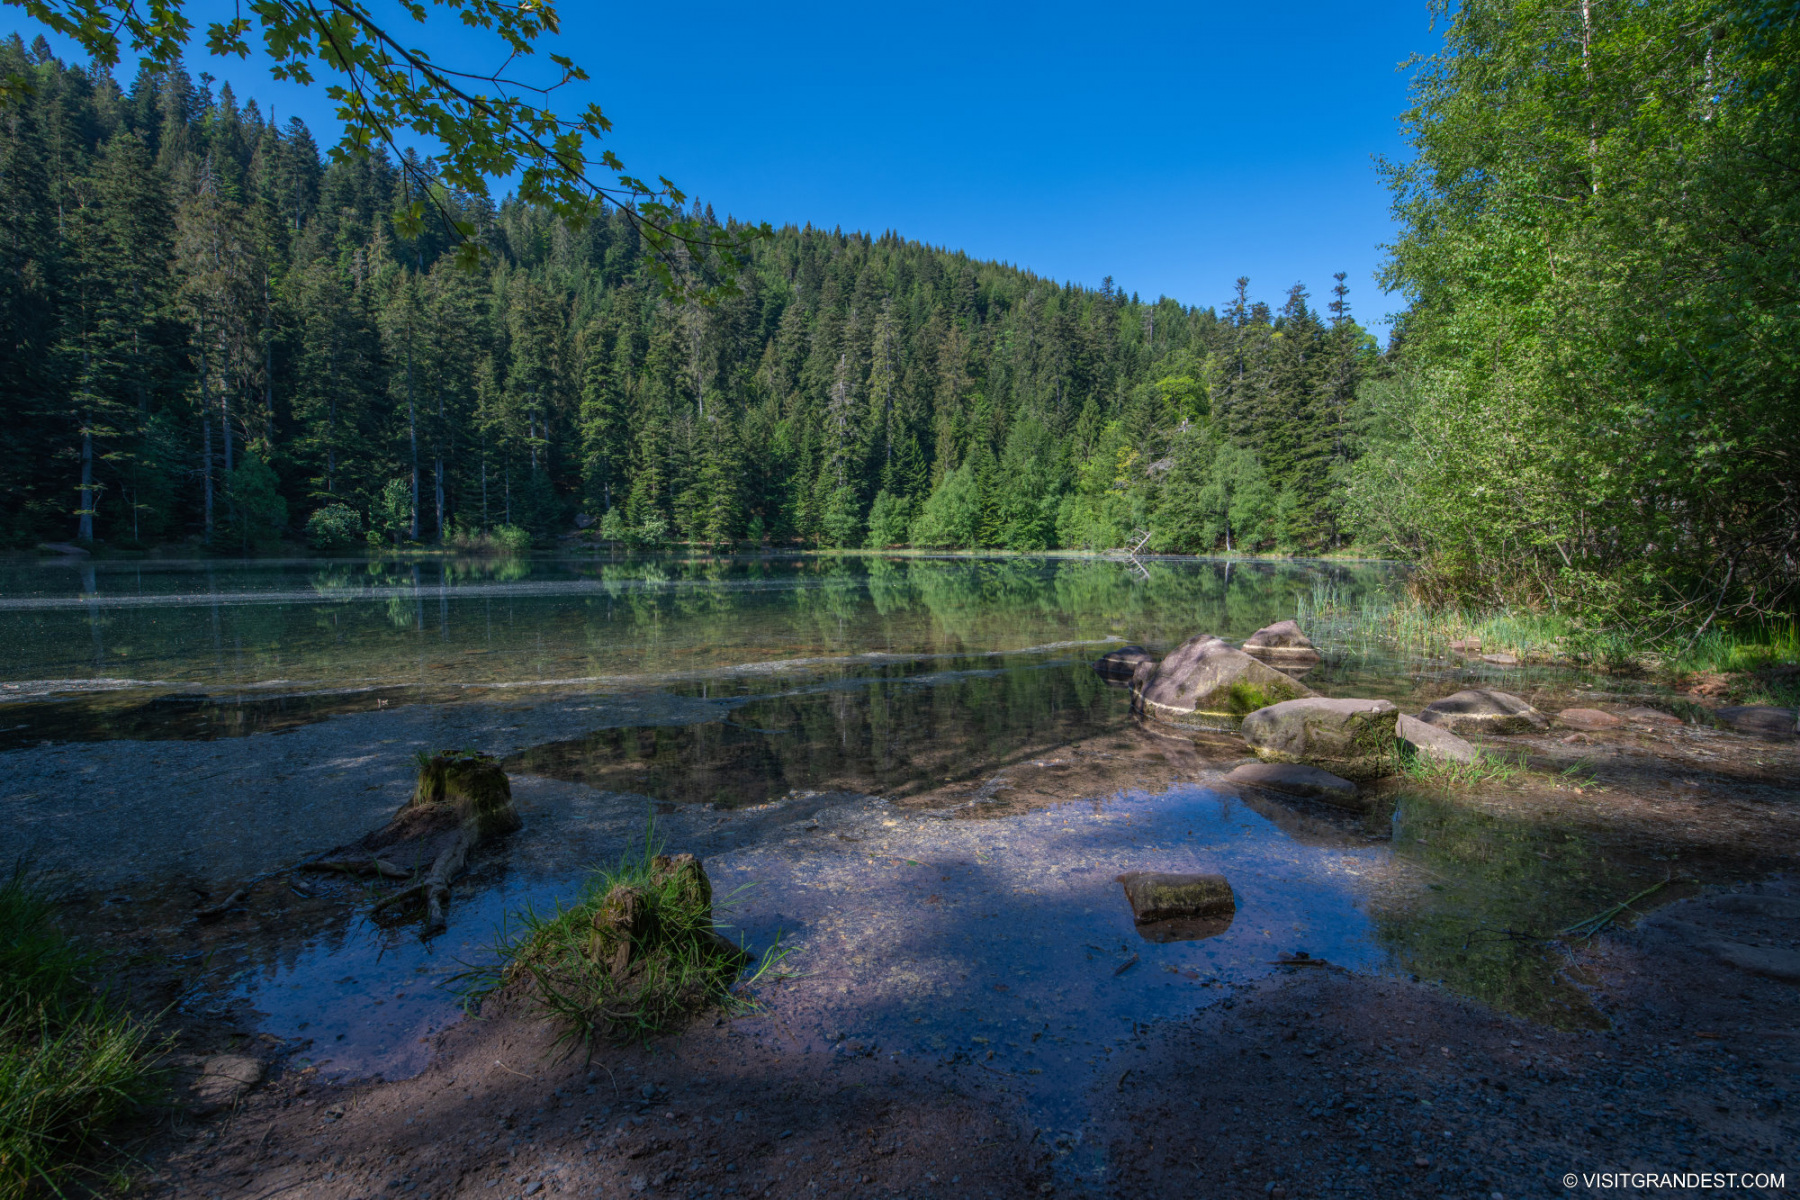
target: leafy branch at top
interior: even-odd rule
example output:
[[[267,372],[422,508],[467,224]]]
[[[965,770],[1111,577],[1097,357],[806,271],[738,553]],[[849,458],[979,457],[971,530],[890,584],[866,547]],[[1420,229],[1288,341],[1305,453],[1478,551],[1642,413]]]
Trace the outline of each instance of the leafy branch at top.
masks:
[[[650,268],[671,298],[709,303],[735,289],[735,274],[754,242],[769,232],[767,225],[720,228],[682,210],[688,197],[665,176],[651,182],[630,173],[612,151],[590,152],[612,125],[596,103],[565,117],[548,104],[554,92],[589,76],[565,55],[548,54],[558,73],[553,82],[533,83],[509,73],[518,61],[535,53],[540,39],[560,32],[556,5],[542,0],[392,0],[406,17],[422,25],[435,7],[455,13],[463,26],[492,34],[506,53],[494,71],[468,71],[440,64],[424,49],[407,46],[366,6],[353,0],[249,0],[232,20],[209,23],[204,43],[212,54],[248,58],[251,37],[259,33],[275,79],[312,86],[323,72],[344,131],[332,155],[370,155],[378,146],[391,150],[412,187],[394,226],[403,236],[417,237],[432,210],[458,238],[457,261],[472,268],[486,252],[471,221],[451,210],[451,193],[488,198],[488,180],[516,177],[519,200],[546,206],[576,229],[614,206],[630,221],[644,242]],[[194,31],[181,0],[10,0],[36,22],[83,45],[98,70],[116,67],[125,44],[162,70],[177,64]],[[400,140],[408,134],[435,140],[442,150],[430,159],[405,154]],[[0,101],[30,88],[27,78],[0,80]]]

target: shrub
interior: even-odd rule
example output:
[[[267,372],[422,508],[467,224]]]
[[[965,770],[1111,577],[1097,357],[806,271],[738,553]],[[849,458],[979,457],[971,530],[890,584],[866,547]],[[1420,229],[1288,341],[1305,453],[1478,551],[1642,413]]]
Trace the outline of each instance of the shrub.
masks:
[[[361,515],[346,505],[333,503],[318,509],[308,518],[305,529],[308,542],[314,548],[324,550],[345,548],[359,540],[362,530]]]

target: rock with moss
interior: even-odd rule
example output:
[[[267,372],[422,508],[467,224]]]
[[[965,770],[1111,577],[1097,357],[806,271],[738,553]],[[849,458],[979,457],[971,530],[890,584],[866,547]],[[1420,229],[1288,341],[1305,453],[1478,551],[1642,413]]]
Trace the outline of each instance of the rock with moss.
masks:
[[[1212,635],[1200,635],[1175,648],[1141,683],[1134,679],[1134,702],[1143,714],[1169,723],[1207,727],[1232,726],[1252,712],[1284,701],[1313,696],[1314,692],[1290,677]]]
[[[1264,762],[1313,765],[1349,780],[1369,780],[1391,773],[1397,768],[1396,733],[1398,710],[1387,700],[1310,697],[1276,703],[1246,716],[1240,729],[1247,744]]]
[[[1115,878],[1121,883],[1137,924],[1174,919],[1229,919],[1235,915],[1235,901],[1232,890],[1225,876],[1216,874],[1186,874],[1144,871],[1129,871]]]
[[[1546,731],[1549,727],[1549,719],[1529,703],[1511,694],[1489,689],[1467,689],[1431,703],[1420,712],[1419,720],[1457,734],[1519,735]]]

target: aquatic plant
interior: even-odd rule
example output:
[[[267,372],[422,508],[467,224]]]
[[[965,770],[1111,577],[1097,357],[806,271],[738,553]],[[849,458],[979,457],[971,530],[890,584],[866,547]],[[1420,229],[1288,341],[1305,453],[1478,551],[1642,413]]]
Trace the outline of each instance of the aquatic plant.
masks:
[[[148,1026],[95,986],[99,975],[95,958],[79,949],[53,924],[54,907],[22,861],[0,885],[0,1196],[25,1196],[44,1189],[59,1194],[73,1181],[101,1182],[109,1132],[123,1119],[155,1102],[161,1088],[156,1061],[165,1047]]]
[[[691,855],[665,856],[650,819],[641,849],[589,877],[575,903],[541,915],[529,907],[514,916],[515,933],[502,928],[493,966],[471,970],[460,977],[466,1002],[471,1006],[498,992],[516,992],[567,1026],[560,1041],[639,1040],[671,1031],[708,1007],[745,1011],[751,1004],[734,986],[753,956],[719,932],[715,911],[731,905],[742,889],[716,899],[701,863]],[[752,984],[770,972],[787,953],[777,944],[764,953],[747,983]]]

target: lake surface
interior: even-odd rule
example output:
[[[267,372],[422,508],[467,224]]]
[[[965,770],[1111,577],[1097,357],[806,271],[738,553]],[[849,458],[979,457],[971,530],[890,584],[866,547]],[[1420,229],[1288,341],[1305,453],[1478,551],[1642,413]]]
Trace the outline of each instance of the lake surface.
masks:
[[[310,896],[267,884],[179,1003],[243,1021],[338,1075],[402,1075],[423,1068],[428,1032],[460,1017],[449,980],[484,957],[511,913],[573,899],[588,871],[642,842],[650,818],[670,850],[700,853],[721,893],[744,887],[728,918],[759,948],[781,941],[800,976],[764,990],[766,1011],[816,1052],[965,1062],[1006,1075],[1042,1121],[1078,1145],[1086,1084],[1141,1026],[1221,1002],[1300,952],[1348,970],[1420,974],[1531,1015],[1579,1023],[1585,1003],[1539,947],[1470,933],[1597,911],[1651,869],[1569,830],[1511,822],[1421,794],[1399,793],[1364,817],[1232,791],[1220,779],[1245,753],[1233,738],[1173,736],[1132,719],[1127,695],[1092,672],[1096,655],[1130,641],[1160,652],[1202,631],[1238,640],[1328,588],[1352,603],[1396,590],[1400,571],[1384,564],[1153,561],[1144,571],[1105,559],[712,558],[0,564],[0,797],[9,829],[84,912],[125,904],[177,946],[203,898],[379,827],[409,794],[416,751],[469,746],[504,756],[526,826],[457,884],[448,932],[427,944],[410,925],[372,923],[360,887],[326,883]],[[1576,673],[1434,661],[1363,640],[1334,646],[1305,682],[1326,695],[1385,696],[1408,709],[1479,680],[1529,695],[1581,686]],[[1224,872],[1239,899],[1230,927],[1191,940],[1149,941],[1134,926],[1115,876],[1138,868]]]

